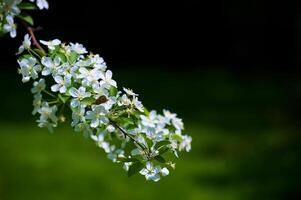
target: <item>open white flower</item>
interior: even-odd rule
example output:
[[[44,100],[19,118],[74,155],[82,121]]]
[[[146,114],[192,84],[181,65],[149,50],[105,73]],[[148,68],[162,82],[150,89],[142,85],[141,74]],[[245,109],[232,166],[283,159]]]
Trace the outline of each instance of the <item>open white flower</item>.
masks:
[[[184,149],[188,152],[189,152],[191,148],[191,144],[192,138],[189,136],[185,135],[184,134],[183,139],[179,146],[179,150],[182,151]]]
[[[40,40],[40,42],[48,47],[48,49],[53,50],[55,49],[55,47],[61,44],[61,41],[57,39],[52,40],[48,41]]]
[[[51,87],[51,91],[55,92],[59,91],[61,93],[65,93],[67,90],[67,86],[68,88],[71,84],[71,78],[67,76],[61,77],[63,76],[54,76],[54,81],[55,79],[56,84]]]
[[[33,89],[32,87],[31,92],[35,94],[35,93],[39,93],[43,91],[43,89],[44,91],[46,87],[45,80],[43,79],[41,79],[37,82],[36,80],[33,84]]]
[[[53,132],[52,131],[53,127],[56,127],[58,119],[56,115],[57,107],[56,105],[53,106],[49,106],[48,103],[44,103],[40,109],[39,108],[38,113],[40,113],[40,118],[41,119],[37,120],[39,124],[37,125],[40,127],[48,127],[49,131]]]
[[[156,166],[155,168],[151,162],[147,162],[146,165],[146,167],[141,170],[140,173],[140,174],[145,176],[146,180],[151,180],[156,182],[160,180],[160,176],[159,174],[161,170],[160,166]]]
[[[173,118],[172,121],[172,123],[176,129],[181,130],[185,129],[184,128],[184,125],[182,121],[182,119],[178,118]]]
[[[141,122],[144,126],[149,127],[155,127],[155,123],[157,122],[156,118],[157,116],[156,111],[152,110],[149,114],[149,116],[141,115],[140,116],[141,120],[142,120]]]
[[[129,89],[123,87],[123,89],[126,93],[127,95],[131,96],[135,97],[133,96],[138,96],[138,94],[134,93],[133,90]]]
[[[70,87],[69,94],[73,97],[75,98],[73,100],[72,98],[70,105],[73,107],[77,107],[81,105],[81,102],[80,101],[87,97],[90,97],[91,95],[91,93],[86,91],[86,88],[85,87],[81,87],[78,89],[77,89],[73,87],[71,89]]]
[[[141,102],[142,101],[139,101],[137,97],[133,97],[133,98],[132,102],[137,109],[141,112],[144,112],[144,108]]]
[[[105,71],[107,67],[105,62],[104,59],[97,54],[95,55],[93,55],[90,59],[90,64],[91,64],[93,68],[98,69],[104,72]]]
[[[116,80],[115,82],[112,78],[112,72],[109,70],[107,70],[106,73],[102,73],[100,77],[102,80],[101,79],[100,84],[103,84],[105,88],[106,86],[107,88],[111,86],[116,87],[117,87],[117,85]]]
[[[108,153],[112,150],[110,150],[110,146],[108,142],[105,142],[104,137],[104,136],[101,132],[98,136],[94,135],[91,135],[91,138],[96,142],[99,147],[103,148],[106,153]]]
[[[48,4],[47,0],[36,0],[36,2],[37,5],[40,10],[45,9],[43,8],[48,9],[49,8],[49,4]],[[35,0],[31,0],[29,1],[34,2]]]
[[[85,86],[89,86],[94,83],[98,81],[100,78],[102,74],[102,72],[100,70],[96,69],[88,70],[88,69],[84,67],[80,67],[82,68],[79,68],[79,75],[78,73],[77,78],[82,79],[82,84]]]
[[[30,57],[27,59],[25,58],[18,62],[20,66],[19,72],[22,74],[23,78],[22,77],[22,82],[27,82],[31,79],[29,78],[36,79],[38,78],[38,71],[39,73],[41,71],[41,67],[38,63],[37,65],[37,61],[34,57]]]
[[[3,26],[4,30],[4,31],[9,32],[11,37],[14,38],[16,37],[16,29],[17,27],[15,23],[14,22],[13,16],[11,15],[7,15],[6,18],[7,24],[6,24]]]
[[[109,121],[107,117],[105,116],[109,113],[108,112],[103,105],[97,105],[92,107],[92,111],[87,111],[86,118],[86,119],[91,120],[91,124],[89,125],[93,128],[94,128],[98,127],[101,124],[107,124]]]
[[[49,75],[50,74],[55,75],[57,72],[60,65],[60,59],[59,57],[55,57],[53,60],[49,57],[45,57],[45,56],[41,59],[41,63],[45,66],[42,72],[42,75],[45,76]]]
[[[126,94],[123,94],[119,100],[118,103],[119,106],[124,106],[122,105],[127,106],[131,105],[131,101]]]
[[[77,43],[73,44],[75,43],[70,43],[70,48],[73,52],[74,51],[78,54],[83,54],[87,53],[87,51],[85,47],[81,44]]]
[[[25,50],[29,49],[31,45],[31,36],[30,38],[29,34],[26,34],[24,37],[24,39],[21,46],[20,46],[17,54],[19,54],[23,52]]]

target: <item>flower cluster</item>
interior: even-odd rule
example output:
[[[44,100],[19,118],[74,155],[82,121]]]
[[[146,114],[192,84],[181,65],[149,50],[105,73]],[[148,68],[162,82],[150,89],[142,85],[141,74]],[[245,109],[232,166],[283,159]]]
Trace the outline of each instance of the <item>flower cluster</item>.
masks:
[[[45,0],[29,0],[29,2],[22,2],[22,0],[4,0],[0,2],[0,36],[9,33],[12,38],[16,37],[16,32],[17,26],[15,22],[15,17],[19,18],[22,21],[31,25],[33,24],[33,20],[30,15],[22,11],[30,10],[34,10],[37,8],[41,10],[44,9],[48,9],[49,6],[47,1]]]
[[[174,161],[180,151],[190,151],[191,136],[181,134],[184,128],[182,120],[168,110],[164,110],[162,115],[153,110],[149,112],[138,99],[138,95],[130,89],[124,88],[118,90],[116,81],[112,78],[112,71],[108,70],[105,61],[97,54],[88,53],[83,45],[76,43],[62,43],[57,39],[49,41],[39,41],[48,48],[46,52],[31,48],[31,40],[29,35],[25,35],[23,43],[19,49],[19,57],[18,62],[20,67],[19,71],[22,76],[22,82],[33,80],[32,92],[34,97],[33,104],[34,108],[33,113],[39,115],[38,127],[47,127],[51,131],[61,122],[65,121],[66,108],[71,112],[72,118],[71,125],[76,132],[81,132],[96,142],[97,146],[103,149],[109,159],[117,163],[121,163],[129,176],[138,173],[144,176],[147,180],[158,181],[160,177],[168,175],[170,170],[176,167]]]

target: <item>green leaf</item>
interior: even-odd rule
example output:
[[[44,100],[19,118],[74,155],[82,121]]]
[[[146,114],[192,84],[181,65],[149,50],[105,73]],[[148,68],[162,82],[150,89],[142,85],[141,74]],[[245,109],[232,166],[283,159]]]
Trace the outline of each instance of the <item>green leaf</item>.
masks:
[[[116,95],[118,91],[116,87],[111,86],[109,92],[110,96],[116,96]]]
[[[153,144],[153,141],[150,139],[144,134],[142,134],[142,135],[145,140],[145,142],[146,142],[148,147],[151,148]]]
[[[166,148],[161,148],[157,151],[159,151],[159,155],[162,155],[167,152],[170,148],[168,147],[164,147]]]
[[[37,48],[34,48],[33,50],[42,57],[45,56],[45,53],[41,50]]]
[[[83,99],[82,102],[83,103],[87,105],[91,105],[92,104],[96,101],[95,98],[91,97],[87,97]]]
[[[26,22],[32,26],[34,25],[34,24],[33,20],[31,16],[25,13],[22,13],[17,16],[17,17]]]
[[[130,177],[140,171],[144,166],[141,162],[136,162],[132,164],[129,168],[128,173],[128,177]]]
[[[27,10],[33,10],[37,9],[36,5],[32,4],[34,3],[24,2],[20,2],[22,3],[18,4],[18,6],[20,9]]]
[[[117,160],[123,162],[138,162],[140,161],[136,158],[130,158],[122,157],[118,157]]]
[[[156,148],[154,149],[159,149],[157,148],[167,145],[171,143],[169,140],[162,140],[164,141],[157,142],[154,147]]]
[[[70,64],[74,64],[78,57],[78,54],[76,52],[72,51],[69,58]]]
[[[71,97],[67,96],[64,96],[60,94],[58,96],[60,100],[64,103],[68,102],[66,101]]]
[[[144,113],[148,116],[149,115],[149,111],[144,107]]]
[[[61,59],[62,62],[66,62],[67,60],[66,56],[62,53],[61,52],[57,52],[57,50],[54,50],[54,52],[52,52],[53,56],[52,54],[53,58],[57,56]]]
[[[166,160],[160,155],[154,157],[158,162],[162,163],[166,163]]]

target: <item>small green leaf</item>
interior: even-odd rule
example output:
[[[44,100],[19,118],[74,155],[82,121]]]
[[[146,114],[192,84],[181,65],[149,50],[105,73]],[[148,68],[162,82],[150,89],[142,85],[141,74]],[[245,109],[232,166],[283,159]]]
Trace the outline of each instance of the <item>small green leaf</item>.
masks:
[[[76,52],[72,51],[69,58],[70,64],[74,64],[78,57],[78,54]]]
[[[66,101],[71,97],[67,96],[64,96],[60,94],[58,96],[60,100],[64,103],[68,102]]]
[[[136,158],[132,158],[121,157],[117,158],[118,161],[125,162],[138,162],[140,161]]]
[[[161,156],[159,155],[154,157],[158,162],[162,163],[166,163],[166,160]]]
[[[171,143],[169,140],[162,140],[164,141],[157,142],[154,147],[156,148],[154,149],[158,149],[159,147],[167,145]]]
[[[66,56],[62,53],[61,52],[57,52],[55,49],[53,53],[52,51],[52,57],[54,57],[58,56],[61,60],[62,62],[66,62],[67,60]]]
[[[168,147],[164,147],[166,148],[161,148],[157,151],[159,151],[159,155],[162,155],[167,152],[170,148]]]
[[[109,92],[110,96],[116,96],[116,95],[118,91],[116,87],[111,86]]]
[[[33,50],[42,57],[45,56],[45,53],[41,50],[37,48],[34,48]]]
[[[136,162],[132,164],[129,168],[128,173],[128,177],[130,177],[140,171],[144,166],[141,162]]]
[[[92,104],[96,101],[95,98],[91,97],[87,97],[83,99],[82,102],[83,103],[87,105],[91,105]]]
[[[149,115],[149,111],[144,107],[144,113],[148,116]]]
[[[25,13],[22,13],[17,16],[18,17],[22,20],[26,22],[32,26],[34,25],[34,24],[33,20],[31,16]]]
[[[22,3],[18,4],[18,6],[20,9],[27,10],[35,10],[37,8],[34,4],[27,2],[20,2]]]

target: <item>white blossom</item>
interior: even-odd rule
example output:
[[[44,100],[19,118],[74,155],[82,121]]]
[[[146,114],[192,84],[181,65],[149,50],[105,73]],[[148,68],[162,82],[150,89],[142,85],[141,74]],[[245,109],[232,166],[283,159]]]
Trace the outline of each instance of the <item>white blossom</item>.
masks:
[[[70,105],[73,107],[77,107],[81,105],[81,100],[82,100],[87,97],[90,97],[91,95],[91,93],[86,91],[86,88],[85,87],[81,87],[78,89],[77,89],[73,87],[71,89],[70,87],[69,94],[73,97],[75,98],[73,100],[72,98]]]
[[[22,82],[27,82],[31,79],[29,78],[36,79],[38,78],[38,72],[42,71],[41,70],[41,67],[38,63],[37,65],[37,60],[33,57],[31,57],[27,58],[29,59],[25,58],[18,62],[20,66],[19,72],[22,74],[23,78],[22,77]]]
[[[107,70],[106,73],[101,73],[100,79],[101,77],[102,81],[101,79],[100,84],[102,84],[106,87],[111,87],[109,86],[117,87],[117,85],[116,80],[115,82],[112,78],[112,72],[109,70]]]
[[[36,2],[37,5],[40,10],[45,9],[43,8],[48,9],[49,8],[49,4],[48,4],[47,0],[36,0]],[[35,0],[31,0],[29,1],[34,2]]]
[[[7,15],[6,18],[7,23],[3,26],[4,31],[9,32],[11,37],[14,38],[16,37],[16,29],[17,27],[15,23],[14,22],[13,16],[11,15]]]
[[[160,176],[159,174],[161,170],[160,166],[156,166],[155,168],[151,162],[147,162],[146,165],[146,167],[141,170],[140,173],[140,174],[145,176],[146,180],[151,180],[156,182],[160,180]]]
[[[31,45],[31,36],[30,38],[29,34],[26,34],[24,37],[24,39],[21,46],[20,46],[17,54],[19,54],[23,52],[25,50],[29,49]]]
[[[91,85],[97,81],[98,81],[102,74],[102,72],[100,70],[96,69],[89,70],[86,68],[83,67],[79,68],[79,75],[78,73],[77,78],[82,79],[82,84],[86,86],[90,86]]]
[[[73,52],[74,51],[78,54],[83,54],[87,53],[86,48],[81,44],[77,43],[73,44],[75,43],[70,43],[70,48]]]
[[[183,138],[182,142],[180,143],[179,148],[180,151],[184,149],[188,152],[191,150],[191,144],[192,138],[190,136],[184,135]]]
[[[61,41],[57,39],[52,40],[48,41],[40,40],[40,42],[48,47],[48,49],[53,50],[55,49],[55,47],[61,44]]]
[[[132,96],[138,96],[138,94],[134,93],[133,90],[129,89],[123,87],[123,89],[126,93],[127,95]]]
[[[105,142],[104,137],[104,136],[101,132],[98,136],[94,135],[91,135],[91,138],[96,142],[99,147],[103,148],[106,153],[109,153],[111,151],[110,146],[111,145],[107,142]]]
[[[92,107],[92,111],[87,111],[86,115],[86,119],[89,120],[91,120],[91,124],[89,125],[93,128],[94,128],[98,127],[101,124],[107,124],[108,122],[108,118],[106,116],[108,112],[107,111],[104,106],[100,105],[97,105]]]
[[[71,78],[67,76],[64,77],[60,76],[54,76],[54,81],[55,79],[56,84],[55,84],[51,87],[51,91],[55,92],[59,91],[60,93],[64,93],[68,90],[67,89],[71,84]]]
[[[32,93],[39,93],[44,90],[45,90],[46,86],[45,81],[44,79],[41,79],[37,82],[36,80],[33,84],[33,86],[31,90]]]
[[[45,57],[45,55],[41,60],[42,65],[43,63],[44,68],[41,75],[46,76],[50,74],[54,75],[56,74],[60,64],[60,59],[59,57],[55,57],[53,60],[49,57]]]

